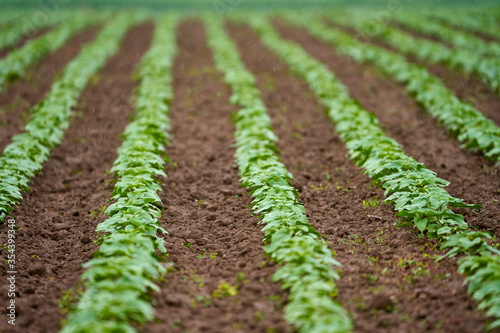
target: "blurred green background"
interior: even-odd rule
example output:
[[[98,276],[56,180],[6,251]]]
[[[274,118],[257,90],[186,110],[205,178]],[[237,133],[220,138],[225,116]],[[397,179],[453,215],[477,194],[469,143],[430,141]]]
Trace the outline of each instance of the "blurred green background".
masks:
[[[476,1],[466,0],[355,0],[337,0],[333,1],[319,0],[190,0],[84,0],[0,0],[0,8],[37,9],[41,9],[45,8],[49,10],[58,7],[61,9],[67,9],[77,7],[90,7],[96,9],[135,8],[188,11],[202,10],[203,11],[230,11],[235,9],[270,10],[288,8],[292,9],[311,8],[332,8],[340,6],[356,6],[386,8],[391,8],[395,6],[404,8],[419,7],[460,7],[466,6],[473,7],[500,6],[499,0],[487,0]]]

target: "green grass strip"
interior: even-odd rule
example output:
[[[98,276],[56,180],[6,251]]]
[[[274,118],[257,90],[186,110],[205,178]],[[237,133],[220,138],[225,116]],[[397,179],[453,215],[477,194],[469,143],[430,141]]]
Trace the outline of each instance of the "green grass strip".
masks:
[[[123,135],[124,140],[118,151],[118,156],[112,169],[118,179],[111,198],[117,202],[108,207],[109,218],[97,227],[97,232],[105,232],[101,246],[92,259],[83,266],[87,269],[82,276],[86,289],[74,311],[70,313],[67,323],[60,333],[93,332],[136,332],[131,323],[142,324],[153,319],[153,308],[148,299],[150,290],[160,291],[153,282],[167,271],[156,251],[166,253],[164,242],[156,233],[167,233],[160,225],[159,219],[161,215],[160,183],[156,177],[164,174],[166,156],[164,148],[168,141],[168,131],[170,127],[168,114],[173,93],[171,68],[177,51],[176,42],[177,17],[168,15],[158,20],[152,46],[141,62],[139,75],[140,83],[137,93],[136,109],[137,113],[134,121],[127,126]]]
[[[405,85],[407,93],[421,104],[428,113],[436,119],[467,148],[473,151],[480,151],[497,164],[500,163],[500,128],[490,119],[485,116],[471,105],[462,101],[437,78],[426,69],[410,62],[403,56],[374,45],[362,42],[343,31],[323,24],[317,17],[310,17],[303,15],[300,19],[289,16],[283,16],[289,23],[303,27],[313,36],[332,45],[338,53],[349,57],[358,62],[371,64],[395,80]]]
[[[71,14],[67,12],[59,12],[47,14],[48,13],[37,13],[45,16],[46,20],[39,22],[40,16],[35,16],[35,12],[28,11],[25,14],[18,17],[13,21],[11,25],[0,31],[0,50],[2,50],[13,46],[24,36],[28,35],[41,29],[59,24],[69,20]]]
[[[60,79],[53,84],[46,98],[32,110],[31,118],[26,125],[24,133],[19,134],[12,137],[12,143],[7,146],[0,157],[0,222],[22,198],[22,192],[28,189],[29,180],[41,169],[44,162],[48,159],[51,149],[60,143],[66,130],[69,126],[72,110],[91,76],[104,66],[107,60],[117,51],[124,36],[131,26],[138,23],[143,19],[143,15],[127,14],[122,14],[103,28],[94,41],[86,45],[82,50],[65,68]]]
[[[430,37],[436,37],[443,42],[451,44],[457,48],[463,48],[479,54],[483,56],[500,56],[500,43],[494,42],[487,42],[473,34],[452,28],[443,23],[437,22],[427,17],[406,12],[402,12],[392,16],[391,18],[395,20],[398,24],[422,34],[424,34]]]
[[[62,47],[69,39],[88,26],[97,24],[103,21],[108,15],[97,14],[95,13],[76,17],[74,20],[71,20],[50,32],[28,42],[24,46],[9,53],[5,58],[0,60],[0,92],[4,90],[7,84],[12,81],[23,77],[28,66],[36,64],[38,61]]]
[[[216,66],[224,75],[225,81],[232,90],[231,102],[242,108],[232,116],[237,130],[235,134],[237,150],[235,158],[239,168],[242,185],[251,191],[253,211],[262,217],[265,234],[264,240],[268,245],[264,247],[265,252],[278,264],[282,265],[274,275],[272,280],[281,282],[283,289],[290,289],[289,302],[285,308],[285,319],[301,332],[328,333],[352,331],[352,322],[346,310],[333,299],[337,292],[334,281],[340,277],[333,267],[341,265],[333,258],[332,251],[308,222],[304,206],[299,202],[298,191],[290,184],[293,177],[280,161],[275,143],[278,139],[273,131],[270,118],[255,83],[255,77],[245,68],[236,46],[225,33],[222,21],[214,17],[205,17],[208,42],[213,51]]]
[[[451,207],[481,208],[480,206],[463,204],[462,200],[452,197],[443,188],[450,183],[437,177],[436,173],[426,168],[405,153],[396,141],[386,136],[374,114],[363,109],[358,102],[350,97],[348,91],[325,65],[312,57],[296,44],[282,39],[272,25],[263,18],[247,18],[246,21],[257,31],[265,45],[272,50],[300,76],[306,81],[320,102],[327,110],[327,114],[335,124],[335,130],[346,144],[351,159],[383,188],[387,197],[386,201],[393,204],[398,216],[402,216],[405,225],[413,224],[420,231],[443,242],[441,247],[451,249],[444,257],[460,254],[471,255],[462,259],[461,272],[467,268],[467,264],[478,258],[498,262],[499,251],[488,244],[492,233],[470,231],[462,215],[452,212]],[[495,288],[500,282],[498,275],[482,280],[488,287],[487,294],[479,292],[472,295],[477,298],[488,300],[489,314],[500,318],[500,288]],[[480,278],[478,272],[468,277],[474,281]]]
[[[342,14],[334,13],[328,16],[331,21],[346,27],[350,27],[355,29],[360,33],[371,37],[375,37],[406,55],[410,55],[427,62],[439,64],[443,64],[453,69],[458,69],[476,75],[483,83],[494,91],[500,94],[500,59],[494,58],[484,58],[474,52],[463,49],[452,49],[440,43],[416,37],[401,30],[378,22],[373,20],[365,13],[351,11]]]

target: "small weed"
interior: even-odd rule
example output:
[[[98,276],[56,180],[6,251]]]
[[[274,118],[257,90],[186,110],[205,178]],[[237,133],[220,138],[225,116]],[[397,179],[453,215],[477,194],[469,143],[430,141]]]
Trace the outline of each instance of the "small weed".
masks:
[[[93,240],[93,243],[98,246],[100,246],[102,244],[103,240],[104,232],[98,232],[97,235],[96,239]]]
[[[356,297],[350,300],[349,299],[349,303],[355,305],[357,309],[363,311],[367,310],[367,305],[366,307],[365,300],[360,296],[356,296]]]
[[[202,259],[206,258],[206,249],[201,250],[203,251],[202,254],[200,254],[196,256],[198,259]]]
[[[415,260],[403,259],[399,258],[398,261],[398,266],[403,268],[407,268],[414,264],[415,262]]]
[[[186,247],[187,248],[191,248],[192,247],[192,243],[185,243],[187,244],[181,243],[181,245]]]
[[[237,283],[238,285],[244,283],[249,283],[250,281],[248,278],[247,280],[243,272],[240,272],[237,276]]]
[[[196,296],[195,299],[192,299],[191,302],[192,307],[197,307],[200,302],[203,307],[208,307],[212,305],[212,297],[209,295],[199,295],[201,296]]]
[[[343,238],[336,240],[340,243],[344,244],[348,244],[349,242],[347,239]]]
[[[235,330],[240,330],[240,331],[244,329],[244,323],[241,321],[239,321],[235,323],[234,322],[233,326]]]
[[[409,315],[405,314],[403,314],[402,316],[401,314],[400,321],[403,322],[409,322],[410,318]]]
[[[355,234],[351,234],[353,235],[348,235],[348,239],[349,237],[353,242],[355,244],[360,244],[365,245],[368,243],[364,241],[357,235]]]
[[[315,191],[325,190],[325,189],[321,183],[319,186],[317,186],[311,185],[311,189],[313,189]]]
[[[370,287],[369,289],[372,293],[377,294],[383,291],[386,288],[383,286],[381,286],[377,288],[373,287]]]
[[[372,257],[368,256],[367,259],[369,264],[372,265],[376,265],[378,261],[378,257]]]
[[[384,237],[384,233],[383,229],[381,230],[376,235],[376,239],[373,241],[377,244],[379,244],[383,243],[388,236],[389,235],[385,235]]]
[[[70,312],[71,310],[75,308],[77,302],[83,293],[83,288],[80,283],[74,288],[71,288],[67,290],[63,290],[61,298],[60,298],[58,306],[59,306],[61,315],[62,314],[66,314]]]
[[[271,295],[273,296],[269,296],[268,300],[272,302],[273,302],[275,311],[276,310],[280,310],[281,309],[283,305],[283,301],[281,297],[282,296],[276,295]]]
[[[264,312],[259,310],[255,313],[254,317],[255,321],[259,322],[264,320],[265,318],[266,317]]]
[[[179,328],[184,327],[184,324],[181,319],[177,318],[171,323],[170,322],[170,326],[174,328]]]
[[[378,200],[378,197],[377,197],[370,199],[366,201],[364,199],[363,202],[363,207],[379,207],[382,202]]]
[[[218,286],[216,290],[212,293],[213,298],[222,298],[234,296],[238,294],[238,291],[237,286],[232,286],[226,282],[221,282]]]
[[[204,287],[205,286],[204,282],[204,280],[203,278],[196,275],[197,274],[192,274],[190,277],[192,281],[200,287]]]
[[[429,276],[430,274],[430,273],[429,269],[425,269],[422,267],[417,267],[416,269],[412,269],[412,272],[414,276]]]

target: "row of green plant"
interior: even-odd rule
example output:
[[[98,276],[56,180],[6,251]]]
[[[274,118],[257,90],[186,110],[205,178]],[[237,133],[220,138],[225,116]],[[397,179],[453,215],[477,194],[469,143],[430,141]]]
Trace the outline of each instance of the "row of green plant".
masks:
[[[275,143],[278,139],[272,130],[271,121],[256,85],[254,76],[246,70],[235,45],[226,34],[221,20],[214,17],[205,17],[208,42],[213,51],[216,66],[224,75],[225,81],[232,90],[231,102],[242,108],[232,116],[236,129],[235,135],[237,151],[235,156],[241,176],[242,185],[251,191],[253,212],[261,216],[265,233],[264,242],[268,245],[263,248],[267,255],[281,266],[273,277],[273,281],[280,281],[282,288],[289,289],[289,301],[285,309],[285,319],[301,332],[347,332],[352,330],[351,320],[346,310],[332,298],[338,293],[334,281],[340,277],[333,267],[339,265],[328,246],[308,222],[304,207],[299,201],[297,190],[291,184],[292,176],[280,161]]]
[[[401,52],[427,62],[443,64],[453,69],[458,69],[475,75],[487,86],[496,92],[500,94],[500,60],[496,58],[484,58],[472,51],[461,49],[452,49],[438,42],[416,37],[399,29],[374,20],[364,13],[351,11],[341,14],[335,13],[329,15],[329,19],[336,23],[346,27],[354,28],[361,34],[368,37],[375,37]]]
[[[79,16],[63,24],[59,27],[39,37],[28,42],[22,47],[14,50],[7,55],[4,59],[0,60],[0,92],[4,90],[7,84],[11,81],[23,77],[28,66],[35,64],[43,58],[60,48],[73,36],[90,25],[94,25],[102,22],[108,15],[92,13]]]
[[[427,69],[407,61],[405,57],[380,47],[368,43],[364,43],[343,31],[323,24],[318,17],[308,17],[304,15],[301,19],[293,19],[290,15],[288,22],[306,28],[308,32],[317,38],[333,45],[338,53],[348,56],[358,62],[371,64],[395,80],[405,85],[407,93],[418,101],[430,115],[437,119],[451,134],[456,136],[463,145],[473,151],[481,151],[489,158],[496,163],[500,163],[500,128],[490,119],[485,116],[471,105],[462,101],[435,76],[429,73]]]
[[[433,20],[440,20],[452,26],[463,29],[482,34],[494,38],[499,39],[500,25],[494,18],[484,14],[484,13],[472,15],[467,11],[451,10],[445,11],[426,11],[425,14]]]
[[[451,249],[445,256],[454,256],[458,254],[476,255],[496,261],[500,252],[488,244],[491,233],[470,231],[462,215],[453,212],[451,208],[460,207],[480,209],[480,206],[464,204],[462,200],[450,196],[444,189],[449,183],[437,177],[435,172],[428,169],[406,154],[395,140],[386,136],[374,114],[363,109],[358,102],[350,97],[347,90],[326,66],[306,53],[300,46],[283,39],[270,23],[263,18],[244,18],[256,31],[265,45],[277,54],[291,69],[305,80],[320,102],[327,109],[327,114],[335,124],[335,129],[346,145],[351,159],[369,175],[380,186],[385,189],[386,202],[393,204],[398,216],[403,217],[400,226],[413,225],[420,231],[430,237],[443,241],[442,248]],[[500,318],[499,303],[500,289],[494,288],[500,281],[489,279],[485,282],[490,286],[482,298],[492,300],[489,314]],[[476,275],[471,275],[470,279],[474,281],[480,278]],[[469,262],[474,257],[466,257],[464,262]]]
[[[473,34],[465,31],[460,31],[445,24],[422,16],[407,12],[403,12],[392,17],[398,24],[430,37],[435,37],[443,42],[448,43],[457,48],[463,48],[475,52],[484,56],[500,56],[500,43],[496,42],[487,42]]]
[[[95,74],[118,49],[125,34],[131,26],[143,20],[143,16],[134,14],[122,14],[112,21],[102,29],[94,41],[86,45],[82,50],[65,68],[60,78],[52,86],[46,98],[32,110],[30,119],[26,125],[23,133],[13,136],[12,141],[4,150],[0,158],[0,222],[22,198],[22,192],[28,189],[29,180],[42,168],[42,164],[48,159],[51,149],[60,143],[69,124],[73,108],[91,76]]]
[[[134,121],[127,126],[123,135],[124,140],[118,151],[118,156],[111,170],[119,180],[115,184],[112,199],[117,201],[106,209],[109,218],[97,226],[97,232],[105,232],[99,250],[94,254],[94,258],[83,266],[87,269],[81,277],[86,288],[76,308],[69,316],[67,323],[60,332],[136,332],[131,323],[140,324],[153,319],[153,309],[149,301],[149,290],[160,290],[153,282],[167,272],[158,253],[166,253],[164,241],[157,233],[166,233],[159,221],[162,206],[159,194],[161,187],[157,176],[166,176],[163,171],[166,163],[165,146],[168,142],[169,119],[168,114],[172,97],[172,78],[171,67],[177,51],[176,42],[176,31],[177,17],[167,16],[158,21],[152,45],[141,62],[139,75],[140,83],[137,93],[136,107],[137,111]]]
[[[23,15],[19,15],[16,20],[0,31],[0,51],[14,45],[25,36],[45,28],[53,26],[68,20],[70,17],[68,13],[51,13],[50,15],[42,14],[36,17],[34,12],[28,12]]]

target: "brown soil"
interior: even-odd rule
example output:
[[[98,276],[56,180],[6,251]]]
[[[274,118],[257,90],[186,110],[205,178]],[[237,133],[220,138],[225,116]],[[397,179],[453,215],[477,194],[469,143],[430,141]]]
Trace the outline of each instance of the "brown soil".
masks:
[[[353,98],[357,99],[365,109],[374,112],[384,127],[387,134],[397,140],[403,147],[407,153],[443,178],[451,183],[446,189],[451,195],[462,199],[466,202],[479,204],[484,207],[484,211],[458,210],[465,215],[467,223],[483,230],[490,230],[500,237],[500,226],[496,218],[500,212],[500,204],[495,200],[500,200],[500,178],[497,168],[479,153],[475,154],[466,149],[462,149],[459,142],[450,136],[444,128],[438,126],[435,120],[417,105],[415,101],[404,93],[404,87],[386,77],[372,66],[361,65],[344,56],[340,56],[335,53],[332,47],[309,36],[305,31],[288,27],[283,30],[284,36],[300,43],[308,52],[328,66],[349,90]],[[491,106],[488,110],[493,113],[495,109]]]
[[[99,208],[108,203],[112,188],[105,180],[105,173],[111,167],[116,155],[115,151],[121,144],[119,137],[133,112],[133,106],[129,100],[136,85],[131,79],[135,67],[144,52],[148,49],[153,29],[152,24],[145,24],[131,30],[127,35],[117,55],[111,58],[92,84],[85,89],[75,110],[78,115],[73,121],[61,145],[53,150],[50,160],[44,165],[43,172],[31,181],[31,191],[24,194],[24,200],[12,214],[19,229],[16,241],[17,272],[16,281],[16,310],[18,315],[15,327],[8,325],[4,314],[0,323],[0,332],[56,332],[63,315],[59,311],[58,304],[63,292],[75,287],[82,273],[81,264],[89,260],[97,248],[92,241],[96,238],[95,226],[104,220]],[[0,303],[7,304],[7,286],[4,282],[0,288]],[[1,228],[2,243],[6,243],[6,227]],[[6,265],[0,265],[1,276],[6,276]],[[43,68],[58,63],[54,60]],[[96,212],[99,216],[93,217],[92,212]],[[78,293],[72,292],[72,298]],[[28,99],[32,103],[36,102],[32,99]]]
[[[50,89],[50,87],[56,76],[65,67],[68,62],[76,56],[84,45],[93,39],[96,33],[96,29],[89,29],[73,37],[67,44],[32,67],[28,68],[24,78],[15,82],[8,86],[4,92],[0,93],[0,153],[9,144],[12,136],[23,131],[25,124],[29,117],[30,109],[41,102]]]
[[[143,332],[265,332],[270,328],[275,332],[289,332],[291,328],[284,322],[281,307],[287,296],[281,292],[279,284],[270,282],[276,268],[266,261],[262,247],[263,233],[256,217],[251,217],[250,197],[240,185],[237,169],[234,165],[233,128],[229,115],[238,109],[228,104],[230,94],[221,76],[213,67],[212,55],[206,44],[203,27],[198,21],[186,21],[180,27],[178,42],[180,47],[174,68],[174,101],[170,115],[172,123],[173,145],[167,149],[167,154],[172,160],[168,167],[162,197],[166,209],[162,216],[162,223],[169,233],[165,238],[174,270],[166,275],[166,283],[160,285],[162,292],[155,295],[156,312],[159,322],[149,324],[143,328]],[[223,281],[238,287],[238,294],[232,297],[214,298],[213,293]]]
[[[287,68],[263,46],[248,28],[239,26],[230,26],[231,34],[238,42],[244,61],[257,77],[259,87],[273,120],[274,129],[280,138],[279,147],[282,152],[283,161],[295,177],[294,185],[299,189],[301,199],[305,205],[310,223],[329,241],[343,267],[342,279],[338,281],[339,293],[338,299],[355,317],[355,332],[482,332],[485,319],[476,309],[477,304],[468,297],[466,290],[462,285],[464,277],[457,274],[455,260],[446,260],[434,264],[433,258],[440,253],[432,248],[437,244],[419,236],[410,228],[393,228],[396,219],[392,207],[384,203],[374,207],[365,205],[368,200],[384,200],[383,191],[372,186],[369,178],[361,174],[360,170],[346,157],[345,147],[334,133],[330,121],[322,117],[322,110],[305,84],[290,74]],[[335,69],[362,104],[368,102],[389,100],[393,111],[397,105],[406,111],[406,107],[412,102],[399,92],[399,87],[391,85],[374,74],[364,75],[361,67],[331,53],[327,47],[316,43],[309,37],[299,31],[287,29],[285,35],[295,40],[300,39],[305,48]],[[403,133],[404,118],[398,114],[397,128]],[[462,168],[462,159],[449,165],[448,169]],[[438,148],[443,149],[440,142],[433,142]],[[429,135],[440,130],[433,128]],[[446,145],[453,141],[446,139]],[[414,122],[420,121],[415,115]],[[422,140],[419,136],[415,142]]]

